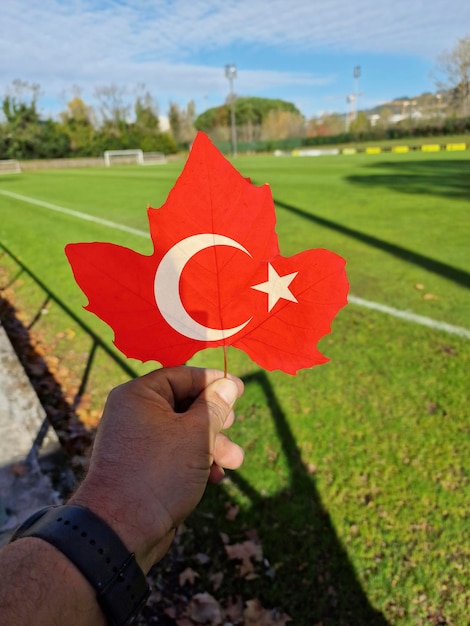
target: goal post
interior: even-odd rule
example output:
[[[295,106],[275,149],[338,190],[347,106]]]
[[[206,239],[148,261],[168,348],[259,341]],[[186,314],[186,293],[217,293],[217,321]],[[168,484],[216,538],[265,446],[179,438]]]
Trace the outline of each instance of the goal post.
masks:
[[[104,152],[104,161],[107,168],[113,164],[123,164],[134,163],[143,164],[143,151],[140,149],[128,149],[124,150],[108,150]]]
[[[162,152],[143,152],[143,158],[142,165],[155,165],[168,163],[165,154]]]
[[[21,173],[21,167],[19,161],[15,159],[9,159],[5,160],[0,160],[0,174],[4,174]]]

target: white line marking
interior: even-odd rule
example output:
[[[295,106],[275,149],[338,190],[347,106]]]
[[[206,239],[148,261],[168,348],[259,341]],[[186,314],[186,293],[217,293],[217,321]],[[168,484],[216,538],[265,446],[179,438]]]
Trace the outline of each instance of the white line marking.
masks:
[[[351,295],[349,295],[348,300],[351,304],[378,311],[404,320],[419,325],[425,326],[451,334],[454,334],[470,340],[470,330],[426,317],[370,301]],[[149,233],[84,213],[5,190],[0,190],[0,194],[6,195],[21,201],[36,205],[81,219],[126,232],[139,236],[149,238]]]
[[[94,216],[43,201],[5,190],[0,190],[0,194],[6,195],[18,200],[43,207],[55,211],[88,221],[133,234],[139,236],[149,238],[149,233]]]
[[[352,304],[384,313],[404,320],[413,323],[460,336],[470,340],[470,330],[443,322],[438,321],[430,318],[377,303],[365,300],[349,294],[348,301]]]

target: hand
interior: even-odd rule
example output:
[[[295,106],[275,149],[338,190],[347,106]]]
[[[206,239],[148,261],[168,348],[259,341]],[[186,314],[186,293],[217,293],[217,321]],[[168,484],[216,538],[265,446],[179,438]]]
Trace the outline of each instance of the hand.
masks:
[[[234,422],[233,404],[243,392],[243,383],[235,377],[224,378],[223,372],[189,367],[162,368],[118,387],[109,394],[94,444],[89,471],[84,481],[69,502],[87,507],[104,519],[119,535],[130,551],[134,552],[139,563],[145,572],[166,553],[174,536],[175,529],[200,501],[208,481],[219,482],[223,476],[223,468],[236,469],[243,462],[243,450],[220,432]]]

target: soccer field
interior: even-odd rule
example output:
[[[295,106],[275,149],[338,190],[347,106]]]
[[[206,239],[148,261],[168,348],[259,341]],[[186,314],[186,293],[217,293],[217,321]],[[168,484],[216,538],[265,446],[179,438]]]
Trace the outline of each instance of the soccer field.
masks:
[[[256,184],[270,183],[275,204],[280,248],[284,257],[316,246],[331,249],[345,258],[351,287],[350,305],[341,311],[319,347],[332,361],[292,377],[278,372],[266,374],[236,349],[229,351],[229,370],[245,378],[247,390],[238,407],[242,419],[233,427],[233,435],[247,450],[246,462],[223,496],[237,502],[242,509],[235,525],[258,528],[266,558],[277,567],[274,578],[253,583],[269,604],[283,608],[299,624],[367,623],[373,606],[392,624],[465,623],[470,593],[468,584],[469,540],[469,460],[470,270],[470,160],[467,153],[361,155],[302,158],[259,156],[238,157],[233,165]],[[46,170],[0,177],[0,241],[83,320],[111,344],[112,332],[98,319],[81,309],[87,301],[74,282],[63,251],[67,242],[110,241],[150,255],[152,250],[147,228],[146,206],[161,207],[183,166],[182,162],[146,168],[135,166],[95,169]],[[222,357],[218,350],[199,353],[193,360],[194,364],[222,367]],[[95,390],[100,403],[104,392],[98,377]],[[132,364],[140,373],[153,365]],[[327,622],[328,614],[345,621]],[[206,506],[216,506],[209,497]]]

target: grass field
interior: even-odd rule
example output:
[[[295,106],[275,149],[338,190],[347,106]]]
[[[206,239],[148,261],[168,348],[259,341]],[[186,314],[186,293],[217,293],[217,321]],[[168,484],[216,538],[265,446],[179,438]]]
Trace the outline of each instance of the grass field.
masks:
[[[469,382],[470,350],[469,248],[470,153],[360,155],[310,158],[238,157],[234,166],[256,183],[270,182],[276,205],[277,229],[283,256],[309,248],[326,247],[345,257],[353,296],[468,330],[458,335],[351,303],[335,320],[332,332],[319,345],[332,362],[294,376],[263,372],[238,350],[229,351],[229,369],[246,380],[246,393],[237,406],[240,417],[231,435],[247,449],[246,462],[222,490],[209,490],[200,510],[216,516],[216,528],[233,532],[256,527],[272,574],[246,583],[269,606],[282,607],[299,625],[330,624],[467,624],[470,604],[469,572],[470,552],[470,439]],[[111,241],[151,254],[150,239],[7,195],[12,193],[146,232],[146,205],[160,207],[183,165],[172,163],[152,168],[132,167],[33,172],[0,177],[0,240],[82,319],[111,344],[112,332],[97,319],[80,309],[86,300],[73,281],[62,249],[72,241]],[[88,339],[54,308],[37,325],[48,341],[54,343],[62,366],[72,370],[89,349]],[[89,387],[97,404],[124,374],[101,363],[90,376]],[[41,297],[24,276],[16,281],[18,304],[32,316],[41,305]],[[194,364],[222,367],[222,354],[219,350],[202,352],[193,359]],[[224,512],[227,501],[240,505],[240,513],[234,521],[226,521]],[[15,268],[4,255],[0,262],[13,278]],[[152,366],[132,363],[138,373]],[[75,338],[73,352],[66,341],[67,336]]]

